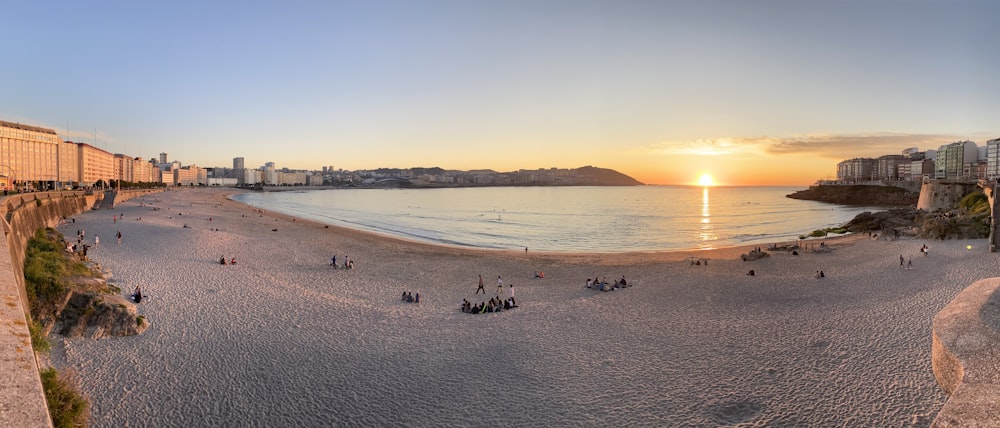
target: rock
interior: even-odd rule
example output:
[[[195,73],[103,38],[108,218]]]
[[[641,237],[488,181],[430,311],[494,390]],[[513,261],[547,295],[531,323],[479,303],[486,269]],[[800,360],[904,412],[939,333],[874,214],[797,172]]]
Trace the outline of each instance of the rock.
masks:
[[[920,196],[920,192],[912,192],[899,187],[871,185],[824,185],[822,186],[813,186],[808,189],[795,192],[786,196],[793,199],[811,200],[846,205],[868,205],[885,206],[892,205],[915,206]]]
[[[53,331],[68,337],[86,337],[97,339],[108,336],[126,336],[139,334],[148,328],[148,322],[137,322],[135,304],[121,296],[91,292],[81,292],[71,291],[67,304],[59,314],[59,318],[53,326]]]

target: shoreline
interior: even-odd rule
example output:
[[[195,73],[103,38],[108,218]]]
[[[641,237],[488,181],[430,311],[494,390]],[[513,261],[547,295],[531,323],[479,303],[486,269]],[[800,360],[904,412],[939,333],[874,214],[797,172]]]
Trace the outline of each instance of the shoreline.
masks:
[[[724,259],[737,258],[757,247],[766,247],[767,244],[748,244],[708,249],[688,249],[649,251],[627,251],[606,253],[598,252],[562,252],[529,250],[527,255],[519,249],[494,249],[452,245],[441,243],[432,243],[366,230],[337,225],[327,224],[249,205],[232,198],[235,194],[251,192],[250,190],[229,188],[221,196],[222,200],[238,204],[249,209],[263,211],[269,216],[282,219],[334,230],[338,234],[368,236],[372,238],[388,240],[419,247],[438,248],[442,250],[462,252],[466,251],[472,254],[502,255],[516,258],[519,254],[523,258],[533,257],[558,261],[588,262],[614,260],[613,264],[637,264],[687,260],[691,258]],[[813,238],[794,243],[799,244],[817,245],[822,241],[831,246],[841,246],[850,244],[863,237],[857,234],[846,234],[825,238]],[[793,241],[777,241],[776,244],[793,243]]]

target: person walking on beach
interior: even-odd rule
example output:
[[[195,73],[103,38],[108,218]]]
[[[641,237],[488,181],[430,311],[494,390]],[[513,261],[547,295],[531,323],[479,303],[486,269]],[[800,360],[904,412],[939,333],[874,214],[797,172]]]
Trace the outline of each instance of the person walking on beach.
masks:
[[[481,273],[479,276],[478,287],[475,293],[473,294],[477,294],[480,292],[478,291],[482,291],[485,296],[484,281],[481,275]]]
[[[497,295],[499,295],[502,293],[503,281],[500,275],[498,275],[497,282]]]
[[[100,242],[99,237],[95,235],[95,247],[98,247]]]
[[[117,231],[116,237],[117,241],[117,243],[120,247],[122,240],[122,235],[120,231]]]
[[[912,261],[909,257],[907,260],[907,264],[906,269],[912,269],[913,265],[912,266]]]
[[[903,255],[900,255],[899,258],[900,266],[901,268],[904,267],[904,259]]]

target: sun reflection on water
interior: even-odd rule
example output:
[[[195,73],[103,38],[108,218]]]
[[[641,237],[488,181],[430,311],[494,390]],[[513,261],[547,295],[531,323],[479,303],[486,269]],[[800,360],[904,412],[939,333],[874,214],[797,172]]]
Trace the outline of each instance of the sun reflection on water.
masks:
[[[702,197],[702,210],[700,222],[699,242],[698,247],[702,249],[714,249],[712,242],[718,239],[718,237],[714,232],[711,221],[710,207],[709,188],[704,186]]]

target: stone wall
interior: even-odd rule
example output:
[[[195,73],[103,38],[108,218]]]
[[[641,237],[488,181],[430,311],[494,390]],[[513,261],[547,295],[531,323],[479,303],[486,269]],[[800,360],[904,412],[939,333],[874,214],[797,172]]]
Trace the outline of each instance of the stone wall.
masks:
[[[916,208],[929,212],[941,209],[953,209],[963,197],[978,190],[978,183],[974,181],[956,181],[934,180],[925,180],[920,190],[920,194]]]
[[[931,425],[938,428],[949,427],[996,426],[1000,420],[1000,408],[995,403],[1000,394],[1000,319],[1000,278],[990,278],[973,283],[936,315],[933,321],[932,344],[932,362],[934,374],[938,384],[951,395]]]

